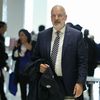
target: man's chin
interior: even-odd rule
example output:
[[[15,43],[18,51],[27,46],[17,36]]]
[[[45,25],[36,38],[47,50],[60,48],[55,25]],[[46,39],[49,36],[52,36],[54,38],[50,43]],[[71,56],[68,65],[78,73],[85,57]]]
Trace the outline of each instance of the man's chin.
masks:
[[[60,25],[56,25],[56,27],[54,24],[54,27],[56,30],[60,30],[62,27]]]

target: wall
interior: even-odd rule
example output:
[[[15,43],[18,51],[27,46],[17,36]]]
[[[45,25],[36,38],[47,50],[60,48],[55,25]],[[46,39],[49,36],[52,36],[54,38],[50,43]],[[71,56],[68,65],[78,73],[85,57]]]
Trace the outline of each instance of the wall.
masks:
[[[0,0],[0,20],[2,20],[2,2],[4,1]]]
[[[47,0],[34,0],[34,10],[33,15],[34,19],[33,17],[33,24],[34,22],[33,27],[33,31],[34,29],[37,34],[38,31],[38,26],[42,24],[46,26],[47,21],[46,23],[47,20]]]
[[[30,9],[32,8],[28,9],[28,11],[26,15],[28,16],[24,16],[25,14],[24,9],[25,11],[25,0],[7,0],[7,18],[8,30],[6,36],[14,37],[16,38],[18,37],[18,33],[19,29],[23,28],[23,27],[30,31],[30,30],[31,26],[32,28],[31,30],[36,31],[34,32],[38,33],[38,26],[41,24],[46,25],[47,21],[46,23],[47,13],[47,0],[33,0],[33,11],[32,13]],[[33,21],[32,21],[31,22],[30,17],[32,14],[33,12]],[[24,23],[25,17],[27,17],[26,25],[27,25],[29,26],[25,26],[25,21]],[[28,23],[32,23],[33,22],[33,25],[33,26],[28,25]],[[29,3],[28,5],[30,6]]]
[[[100,5],[100,0],[83,0],[84,1],[76,0],[77,1],[69,0],[32,0],[34,1],[33,8],[33,12],[30,12],[30,8],[29,11],[27,14],[28,15],[29,13],[33,13],[33,21],[30,21],[32,20],[28,19],[28,23],[33,22],[33,29],[37,34],[38,30],[38,26],[41,24],[47,25],[46,26],[46,28],[50,26],[51,26],[50,12],[52,5],[58,4],[62,4],[66,9],[68,14],[68,21],[70,21],[74,23],[75,24],[79,24],[83,26],[84,28],[88,28],[90,30],[90,34],[94,35],[97,43],[100,43],[99,34],[99,30],[100,14],[98,13],[100,8],[99,3]],[[24,27],[23,23],[24,25],[24,4],[25,0],[7,0],[7,16],[8,30],[7,35],[11,37],[17,37],[17,36],[19,29],[23,28]],[[1,15],[2,7],[0,6],[0,17]],[[0,4],[1,6],[2,5],[1,1],[3,0],[0,0]],[[31,25],[27,27],[32,27]],[[1,20],[1,17],[0,18]]]
[[[18,36],[18,31],[22,28],[23,28],[24,14],[24,0],[8,0],[7,3],[7,19],[8,29],[7,34],[8,36],[17,38]]]

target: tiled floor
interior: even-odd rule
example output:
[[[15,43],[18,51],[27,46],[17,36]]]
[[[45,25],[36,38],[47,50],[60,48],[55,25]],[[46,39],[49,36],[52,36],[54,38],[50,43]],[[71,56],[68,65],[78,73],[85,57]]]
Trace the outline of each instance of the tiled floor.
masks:
[[[9,73],[8,72],[4,72],[5,80],[5,89],[4,87],[6,94],[6,95],[8,99],[9,100],[21,100],[20,97],[20,90],[18,85],[18,91],[16,96],[14,96],[9,92],[7,88],[8,86]],[[100,100],[99,93],[100,93],[99,88],[99,83],[94,83],[93,88],[93,100]],[[95,70],[94,77],[100,78],[100,66],[98,66]],[[87,91],[85,91],[84,94],[84,100],[89,100],[89,97]]]

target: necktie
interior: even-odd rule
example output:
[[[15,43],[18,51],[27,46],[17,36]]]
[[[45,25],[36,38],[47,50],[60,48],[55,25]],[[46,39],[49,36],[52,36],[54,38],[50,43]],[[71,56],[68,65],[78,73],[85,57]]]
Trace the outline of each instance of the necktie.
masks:
[[[55,65],[55,64],[57,56],[59,44],[60,37],[59,36],[59,32],[55,33],[57,34],[56,38],[55,38],[52,50],[51,55],[51,60],[54,67]]]

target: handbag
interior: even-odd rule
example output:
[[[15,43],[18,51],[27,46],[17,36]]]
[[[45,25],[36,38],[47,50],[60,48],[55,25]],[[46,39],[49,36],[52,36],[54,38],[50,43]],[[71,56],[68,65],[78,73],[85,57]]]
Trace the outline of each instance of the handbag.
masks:
[[[11,72],[9,76],[9,81],[8,88],[9,92],[15,96],[17,92],[17,83],[15,81],[15,76],[14,72]]]

